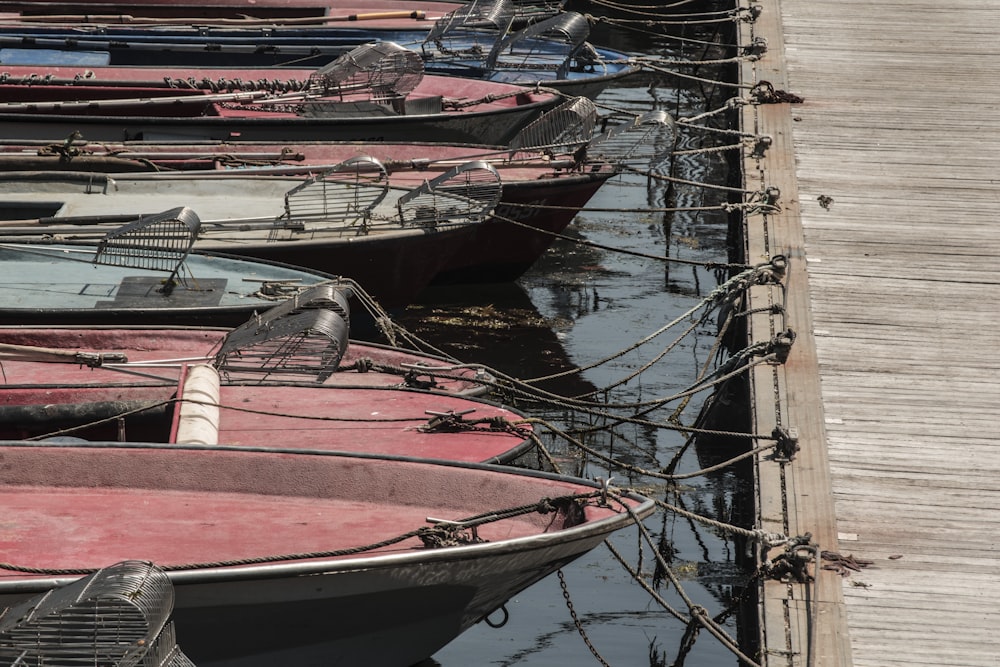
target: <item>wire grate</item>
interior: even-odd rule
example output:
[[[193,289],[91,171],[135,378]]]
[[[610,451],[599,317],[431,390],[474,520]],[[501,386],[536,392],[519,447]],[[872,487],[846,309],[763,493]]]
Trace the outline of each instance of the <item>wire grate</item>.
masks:
[[[503,34],[507,33],[516,15],[516,11],[510,0],[500,0],[492,1],[472,0],[436,21],[421,47],[425,57],[432,59],[446,59],[456,56],[470,56],[484,60]]]
[[[255,319],[229,333],[215,355],[215,365],[218,370],[231,376],[237,374],[244,378],[248,373],[260,382],[274,375],[290,378],[297,377],[321,384],[337,370],[348,346],[349,326],[344,316],[332,310],[315,308],[278,316]]]
[[[566,79],[572,67],[595,66],[599,61],[596,52],[586,41],[590,31],[590,25],[587,18],[576,12],[562,12],[557,15],[531,25],[524,29],[498,40],[487,57],[485,63],[487,69],[515,69],[534,70],[543,69],[554,70],[556,79]]]
[[[321,220],[338,224],[345,227],[356,226],[360,232],[366,231],[372,210],[385,199],[389,189],[387,169],[376,159],[365,155],[351,159],[309,179],[286,193],[284,200],[285,216],[276,220],[269,240],[275,240],[286,229],[304,227],[303,223],[310,220]]]
[[[575,97],[561,104],[534,121],[520,131],[509,144],[512,159],[516,157],[519,150],[541,151],[548,154],[571,153],[588,144],[592,140],[597,118],[597,109],[593,102],[585,97]]]
[[[168,624],[174,601],[173,587],[165,573],[153,564],[140,561],[124,561],[69,584],[52,590],[9,608],[0,617],[0,663],[25,667],[72,667],[86,665],[129,667],[136,665],[183,667],[191,664],[176,646],[176,639],[172,631],[162,634]],[[154,645],[157,655],[170,658],[170,662],[143,662]]]
[[[309,91],[327,97],[339,97],[354,100],[365,99],[378,102],[387,102],[407,95],[415,89],[422,79],[424,71],[423,61],[419,54],[391,42],[378,42],[360,46],[313,73],[309,79]]]
[[[403,195],[397,202],[399,218],[403,224],[433,226],[451,221],[464,223],[481,222],[493,211],[499,201],[502,191],[499,173],[486,161],[475,161],[458,166]]]
[[[673,120],[665,111],[652,111],[637,117],[631,121],[614,127],[594,138],[588,150],[589,157],[618,162],[639,161],[648,162],[654,159],[670,155],[674,149],[675,135],[675,126]]]
[[[100,241],[93,260],[95,264],[127,267],[171,272],[176,275],[197,237],[200,226],[200,220],[195,212],[184,206],[163,212],[144,216],[109,233]]]

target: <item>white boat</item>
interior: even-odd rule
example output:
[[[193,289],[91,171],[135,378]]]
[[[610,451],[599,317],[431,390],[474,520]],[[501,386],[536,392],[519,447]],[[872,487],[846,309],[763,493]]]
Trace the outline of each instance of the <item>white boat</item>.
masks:
[[[188,172],[165,174],[108,174],[93,172],[6,172],[0,200],[0,237],[7,242],[98,244],[127,221],[140,226],[155,218],[160,226],[182,227],[194,216],[201,222],[192,232],[195,250],[220,252],[301,267],[353,279],[386,308],[404,306],[430,283],[456,252],[475,235],[476,228],[498,203],[502,188],[497,170],[483,161],[469,162],[411,188],[390,187],[385,169],[374,159],[361,155],[313,175],[210,175]]]

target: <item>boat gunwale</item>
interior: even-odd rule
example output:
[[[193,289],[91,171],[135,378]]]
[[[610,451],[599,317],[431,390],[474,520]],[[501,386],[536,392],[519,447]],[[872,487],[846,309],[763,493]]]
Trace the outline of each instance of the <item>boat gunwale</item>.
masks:
[[[570,543],[595,540],[651,515],[657,506],[654,500],[630,491],[620,493],[618,512],[554,531],[499,541],[401,553],[362,557],[313,559],[291,562],[284,561],[264,564],[210,567],[187,570],[169,570],[168,575],[175,585],[192,585],[319,575],[331,575],[360,570],[376,570],[410,564],[455,562],[511,553],[536,551]],[[440,466],[517,476],[524,476],[598,490],[603,487],[600,482],[567,475],[490,463],[475,463],[405,456],[335,451],[233,446],[166,445],[159,443],[86,442],[77,443],[14,441],[0,441],[0,454],[6,448],[116,449],[245,453],[287,456],[319,456],[350,459],[380,460],[429,466]],[[81,576],[31,576],[15,572],[0,574],[0,595],[37,593],[72,582]]]

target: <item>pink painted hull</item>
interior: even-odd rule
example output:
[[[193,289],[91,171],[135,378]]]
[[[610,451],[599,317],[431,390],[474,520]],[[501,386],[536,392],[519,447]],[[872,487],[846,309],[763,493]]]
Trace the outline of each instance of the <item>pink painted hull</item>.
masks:
[[[411,460],[239,451],[185,451],[145,445],[34,446],[0,443],[5,483],[0,489],[0,508],[5,520],[0,540],[5,562],[37,568],[100,568],[130,557],[150,561],[168,569],[175,589],[174,619],[180,648],[200,667],[298,665],[372,665],[406,667],[426,658],[528,586],[600,544],[605,537],[653,511],[653,502],[637,497],[614,497],[604,506],[592,483],[499,467],[446,465]],[[531,510],[511,518],[487,521],[476,530],[479,542],[431,548],[410,532],[431,527],[427,519],[459,520],[523,506]],[[73,576],[5,570],[0,570],[0,608],[70,580]]]

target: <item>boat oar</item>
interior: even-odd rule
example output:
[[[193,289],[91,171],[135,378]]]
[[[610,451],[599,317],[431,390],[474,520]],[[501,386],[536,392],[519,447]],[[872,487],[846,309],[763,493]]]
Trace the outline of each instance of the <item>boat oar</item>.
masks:
[[[125,354],[116,352],[96,352],[40,347],[25,345],[0,343],[0,360],[25,361],[55,363],[69,363],[94,367],[98,367],[108,363],[127,363],[127,358]]]
[[[7,21],[15,20],[22,23],[42,24],[47,23],[156,25],[181,25],[185,26],[222,25],[254,26],[259,25],[301,25],[399,19],[428,20],[426,12],[421,10],[399,10],[393,11],[364,13],[335,16],[292,17],[274,18],[255,18],[247,16],[243,18],[144,17],[120,14],[116,15],[47,15],[21,16]]]

